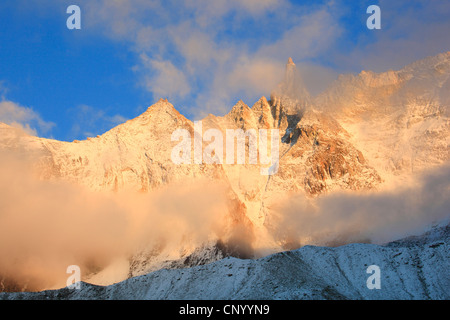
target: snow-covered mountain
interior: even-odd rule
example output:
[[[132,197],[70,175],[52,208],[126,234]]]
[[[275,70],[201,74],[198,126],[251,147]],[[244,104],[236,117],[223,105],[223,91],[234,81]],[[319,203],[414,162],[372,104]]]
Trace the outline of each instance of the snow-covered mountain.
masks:
[[[216,128],[226,136],[227,129],[278,129],[280,150],[278,172],[272,176],[261,175],[261,164],[175,164],[172,160],[172,150],[178,142],[171,139],[174,129],[185,129],[194,137],[194,123],[179,113],[171,103],[161,99],[141,115],[114,128],[100,136],[81,141],[65,142],[31,136],[5,124],[0,124],[0,154],[14,153],[31,160],[40,179],[47,181],[65,181],[96,192],[135,192],[150,194],[173,184],[208,180],[208,184],[225,184],[227,203],[226,217],[219,236],[215,233],[203,243],[190,243],[187,234],[175,254],[163,243],[150,243],[110,267],[85,275],[85,280],[95,284],[106,285],[163,268],[186,268],[222,260],[217,263],[191,270],[221,270],[231,263],[236,268],[254,272],[254,267],[265,276],[263,268],[271,269],[270,259],[280,259],[289,264],[289,255],[299,261],[313,252],[328,257],[337,268],[351,268],[352,254],[368,257],[363,251],[368,249],[363,245],[354,245],[337,249],[309,248],[256,261],[248,260],[223,259],[228,256],[254,258],[309,243],[307,238],[293,239],[275,226],[280,213],[279,206],[289,200],[292,195],[301,195],[314,206],[316,199],[337,192],[359,193],[384,192],[408,181],[415,181],[418,174],[448,164],[449,157],[450,51],[412,64],[398,71],[390,71],[380,74],[364,71],[357,75],[342,75],[328,90],[316,97],[311,97],[303,86],[292,59],[287,60],[285,80],[271,93],[270,100],[263,97],[250,107],[239,100],[224,117],[209,115],[202,120],[202,132]],[[329,292],[331,297],[363,297],[350,282],[344,291],[331,286]],[[391,256],[385,254],[388,247],[368,246],[387,263]],[[176,278],[194,271],[160,271],[160,274],[173,274]],[[324,291],[305,291],[305,297],[325,296]],[[258,290],[253,294],[244,290],[243,297],[257,297]],[[88,292],[109,292],[90,286]],[[126,283],[139,283],[144,277]],[[409,249],[404,249],[409,256],[414,253]],[[241,246],[244,237],[249,245]],[[162,292],[151,297],[164,297]],[[281,290],[279,297],[289,293]],[[414,250],[415,257],[423,253]],[[209,143],[203,142],[203,151]],[[201,281],[199,277],[189,281]],[[322,279],[318,283],[329,283]],[[250,148],[247,141],[246,152]]]
[[[316,98],[315,102],[319,109],[332,115],[350,135],[350,141],[360,150],[382,178],[397,187],[395,181],[405,183],[411,176],[436,165],[444,163],[449,159],[450,123],[449,117],[450,95],[450,51],[436,56],[429,57],[411,64],[397,71],[392,70],[381,73],[363,71],[357,75],[341,75],[331,87]]]
[[[81,282],[81,289],[64,289],[34,293],[0,293],[0,299],[103,299],[124,300],[141,299],[192,299],[220,300],[247,299],[253,300],[266,299],[393,299],[397,300],[426,299],[448,300],[450,296],[450,250],[449,246],[450,226],[434,229],[423,235],[395,241],[382,246],[369,244],[350,244],[335,248],[306,246],[296,250],[277,253],[257,260],[245,260],[229,257],[213,263],[185,269],[172,270],[164,269],[105,287]],[[371,265],[377,265],[380,269],[380,289],[369,289],[366,282],[373,272],[366,272]]]

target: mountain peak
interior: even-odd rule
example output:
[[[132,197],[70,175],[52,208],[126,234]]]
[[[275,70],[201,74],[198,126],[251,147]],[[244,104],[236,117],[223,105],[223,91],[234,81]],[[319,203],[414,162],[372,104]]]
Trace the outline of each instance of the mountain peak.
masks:
[[[240,127],[245,126],[245,125],[248,121],[252,121],[253,114],[252,111],[248,105],[246,104],[241,100],[240,100],[232,107],[231,111],[224,117],[234,122],[239,124]]]
[[[179,112],[167,99],[163,99],[161,98],[155,103],[149,107],[148,108],[141,116],[145,116],[143,117],[150,116],[155,116],[159,117],[160,115],[167,114],[173,117],[178,118],[182,117],[184,118]]]
[[[154,128],[166,128],[174,124],[184,126],[189,122],[167,99],[160,99],[155,103],[146,109],[147,110],[135,118],[130,120],[123,124],[118,126],[122,130],[130,130],[134,132],[138,132],[151,123],[153,130],[157,130]]]
[[[263,107],[264,106],[269,105],[267,98],[264,96],[263,96],[252,106],[252,110],[258,109]]]
[[[233,107],[230,113],[235,113],[240,112],[244,110],[251,109],[242,101],[244,100],[239,100]]]
[[[176,110],[172,104],[166,99],[164,99],[160,98],[157,102],[152,105],[148,107],[147,111],[159,111],[163,110],[170,109]]]
[[[289,113],[295,113],[309,105],[311,99],[308,91],[307,90],[292,58],[289,57],[286,65],[284,78],[282,82],[278,84],[271,93],[271,105],[281,110],[282,109]]]
[[[291,57],[289,57],[286,65],[285,76],[285,83],[287,86],[291,86],[294,85],[296,74],[296,66]]]
[[[257,120],[262,127],[267,128],[271,128],[273,125],[274,121],[272,113],[271,107],[265,96],[262,96],[251,108]]]

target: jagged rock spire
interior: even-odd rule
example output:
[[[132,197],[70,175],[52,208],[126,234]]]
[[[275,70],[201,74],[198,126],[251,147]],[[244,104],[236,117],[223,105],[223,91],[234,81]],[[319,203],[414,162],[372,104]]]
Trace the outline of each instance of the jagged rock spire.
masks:
[[[294,87],[295,87],[295,80],[296,66],[291,57],[290,56],[286,65],[285,76],[285,81],[284,79],[285,84],[289,92],[289,88]]]
[[[296,113],[300,110],[304,110],[310,103],[310,96],[304,85],[295,63],[291,57],[289,57],[286,64],[284,80],[275,88],[271,94],[271,98],[272,104],[279,108],[281,113],[281,109],[290,114]]]

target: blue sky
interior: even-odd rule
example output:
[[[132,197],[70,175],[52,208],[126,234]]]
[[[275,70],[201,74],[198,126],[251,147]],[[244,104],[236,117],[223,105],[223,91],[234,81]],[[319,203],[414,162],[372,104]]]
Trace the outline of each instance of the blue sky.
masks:
[[[272,89],[280,79],[287,59],[290,55],[302,73],[305,83],[313,94],[320,92],[340,73],[356,73],[368,69],[381,72],[390,69],[397,69],[416,60],[450,50],[450,5],[448,1],[355,1],[221,0],[212,1],[88,0],[1,0],[0,7],[0,121],[19,126],[36,135],[69,141],[103,133],[119,123],[137,116],[160,98],[168,98],[182,114],[191,119],[201,118],[209,113],[224,115],[239,98],[251,106],[262,95],[269,96]],[[381,8],[382,30],[366,29],[367,7],[376,3]],[[68,30],[66,7],[75,3],[81,8],[82,30]]]

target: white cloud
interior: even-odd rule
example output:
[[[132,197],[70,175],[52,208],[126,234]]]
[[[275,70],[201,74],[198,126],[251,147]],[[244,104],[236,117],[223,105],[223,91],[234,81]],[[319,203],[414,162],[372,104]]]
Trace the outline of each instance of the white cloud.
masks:
[[[303,64],[306,70],[313,70],[305,64],[315,60],[317,68],[330,66],[337,72],[360,71],[360,67],[382,71],[394,67],[399,67],[425,56],[448,50],[450,21],[446,17],[450,11],[450,4],[446,2],[435,2],[430,6],[426,0],[402,1],[378,1],[382,11],[382,29],[370,32],[365,29],[366,12],[363,4],[351,4],[342,0],[332,0],[320,3],[300,4],[284,0],[214,0],[161,1],[151,0],[92,0],[83,4],[84,30],[121,42],[136,54],[137,82],[154,94],[154,98],[167,97],[176,105],[180,104],[202,112],[221,112],[240,97],[251,104],[254,96],[270,94],[268,87],[275,79],[270,75],[276,65],[283,64],[290,55],[297,65]],[[312,86],[316,91],[324,87],[321,82],[330,80],[335,74],[326,68],[321,68],[324,78],[316,77]],[[263,66],[263,61],[267,66],[267,76],[258,73]],[[53,5],[53,1],[47,0],[48,5]],[[254,76],[247,73],[257,71]],[[361,29],[356,25],[361,21]]]
[[[284,64],[289,55],[299,65],[310,71],[315,68],[321,72],[319,76],[312,72],[314,83],[310,85],[316,93],[335,76],[335,72],[324,67],[330,65],[338,72],[359,71],[360,67],[382,71],[395,66],[401,66],[425,56],[441,51],[450,40],[448,31],[449,21],[441,18],[450,11],[450,5],[444,2],[427,6],[424,0],[392,2],[380,1],[382,12],[382,31],[362,33],[344,19],[365,20],[366,11],[356,12],[360,6],[337,0],[310,5],[294,4],[288,1],[262,0],[216,0],[161,1],[133,0],[90,0],[84,7],[86,30],[122,42],[136,53],[138,82],[153,94],[154,99],[167,96],[175,105],[181,104],[192,109],[192,114],[221,113],[240,97],[250,104],[255,97],[270,94],[270,87],[277,78],[271,74],[284,70],[275,71],[275,66]],[[311,61],[319,61],[312,69],[307,64]],[[350,45],[343,48],[342,41]],[[261,72],[265,64],[267,72]],[[438,19],[432,19],[437,13]],[[360,27],[365,30],[365,23]],[[304,80],[308,87],[308,79]]]
[[[187,79],[184,73],[169,61],[163,61],[149,58],[146,54],[141,54],[141,59],[144,65],[144,69],[150,69],[150,76],[146,75],[144,79],[147,90],[153,93],[155,99],[165,97],[172,98],[185,97],[190,91],[190,87]],[[152,69],[155,73],[151,73]]]
[[[294,26],[288,29],[282,34],[278,40],[272,43],[262,46],[259,51],[259,55],[270,57],[287,59],[287,55],[294,57],[298,59],[312,58],[325,52],[334,45],[342,31],[341,27],[339,26],[338,19],[327,6],[316,11],[303,15]]]
[[[319,197],[314,203],[303,193],[291,194],[285,199],[280,199],[278,204],[272,207],[279,210],[270,223],[274,228],[273,233],[282,238],[303,244],[329,245],[335,241],[346,243],[365,240],[381,244],[415,234],[421,234],[429,227],[442,223],[449,224],[449,214],[450,168],[447,164],[424,173],[412,184],[407,185],[393,192],[372,192],[361,194],[345,192],[330,193]]]
[[[1,101],[6,100],[5,97],[5,96],[8,92],[9,90],[5,84],[5,81],[4,80],[0,80],[0,99],[3,100]]]
[[[186,2],[186,6],[193,14],[196,24],[204,28],[213,26],[220,22],[222,18],[232,12],[236,12],[238,15],[238,19],[245,19],[249,17],[260,17],[268,12],[272,12],[279,8],[287,6],[286,1],[268,0],[217,0],[213,1],[205,0],[191,0]]]
[[[267,96],[280,78],[278,73],[283,72],[285,62],[290,55],[297,61],[313,56],[328,49],[339,35],[340,30],[329,5],[319,5],[309,10],[299,9],[286,1],[262,0],[234,1],[187,1],[182,3],[169,1],[113,1],[98,0],[90,1],[87,8],[93,24],[90,28],[118,41],[125,41],[140,59],[134,69],[139,78],[137,82],[153,94],[154,99],[167,98],[176,105],[182,103],[184,107],[191,108],[191,114],[220,113],[229,109],[232,103],[242,98],[251,104],[252,100],[263,95]],[[246,33],[245,25],[250,19],[261,28],[261,33],[255,39]],[[272,32],[271,37],[265,37],[264,32]],[[279,28],[280,33],[273,32],[272,28]],[[271,21],[266,20],[268,13],[272,16]]]
[[[23,130],[29,134],[33,135],[44,134],[48,134],[55,124],[51,122],[44,121],[39,114],[30,108],[21,106],[15,102],[2,100],[4,101],[0,101],[0,121],[9,125]]]
[[[74,125],[72,126],[70,134],[72,138],[83,139],[89,137],[93,137],[102,134],[107,131],[118,125],[127,121],[128,119],[118,114],[112,116],[108,115],[105,111],[98,109],[92,107],[87,105],[80,105],[75,108],[72,108],[68,110],[73,116],[74,121]]]
[[[362,35],[356,44],[344,52],[336,52],[332,59],[347,69],[353,69],[357,72],[362,69],[383,72],[389,69],[399,69],[410,63],[426,57],[448,51],[450,42],[450,18],[450,1],[428,1],[424,0],[404,1],[392,1],[380,0],[379,5],[381,9],[381,30],[369,31]]]

